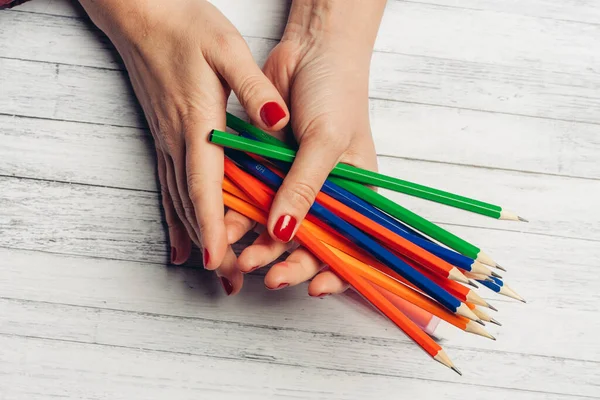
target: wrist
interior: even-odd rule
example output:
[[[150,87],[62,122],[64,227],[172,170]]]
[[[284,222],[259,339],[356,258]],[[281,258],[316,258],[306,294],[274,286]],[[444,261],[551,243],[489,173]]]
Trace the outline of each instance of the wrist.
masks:
[[[341,46],[358,53],[370,55],[373,49],[386,1],[382,0],[293,0],[287,24],[282,41],[289,40],[310,46],[323,45]]]
[[[147,19],[146,14],[151,5],[149,0],[129,0],[125,1],[117,0],[78,0],[96,26],[101,30],[117,45],[119,41],[125,38],[131,39],[136,32],[139,32]]]

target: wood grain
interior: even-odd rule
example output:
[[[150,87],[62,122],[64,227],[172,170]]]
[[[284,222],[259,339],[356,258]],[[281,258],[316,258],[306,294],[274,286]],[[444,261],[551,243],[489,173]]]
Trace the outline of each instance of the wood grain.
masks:
[[[196,399],[205,396],[222,399],[299,399],[330,399],[334,396],[340,399],[379,399],[392,393],[401,393],[411,396],[426,398],[436,398],[441,391],[448,400],[463,399],[465,391],[473,392],[473,386],[438,382],[434,381],[426,384],[419,380],[368,374],[357,374],[334,371],[323,371],[280,365],[272,365],[216,358],[96,345],[64,341],[53,341],[30,338],[0,336],[0,345],[7,350],[0,353],[0,384],[8,388],[7,399],[43,399],[68,396],[72,393],[79,399],[162,399],[173,396],[179,399]],[[486,399],[501,400],[509,397],[518,400],[577,400],[585,397],[502,389],[493,387],[485,389]],[[30,384],[30,377],[35,377],[39,385],[33,388]],[[232,377],[251,376],[241,383]],[[332,381],[343,390],[332,390]]]
[[[354,296],[347,295],[318,300],[306,296],[306,285],[279,292],[265,292],[262,276],[253,274],[246,277],[242,294],[232,298],[225,297],[217,281],[213,276],[200,270],[128,261],[106,260],[0,248],[0,255],[12,258],[0,279],[0,292],[7,301],[35,302],[30,307],[39,307],[48,302],[48,309],[52,304],[75,305],[95,309],[135,313],[137,319],[148,313],[156,317],[185,318],[181,323],[191,323],[198,320],[224,323],[225,329],[253,329],[257,327],[273,330],[299,331],[318,334],[322,338],[332,333],[338,340],[353,340],[359,348],[362,341],[376,343],[381,340],[401,343],[405,347],[411,347],[408,339],[378,314],[374,313]],[[548,269],[547,278],[540,280],[536,290],[528,289],[529,272],[515,272],[511,283],[528,297],[528,306],[488,293],[486,297],[501,310],[495,315],[503,324],[503,328],[488,326],[489,331],[499,338],[496,342],[466,334],[446,325],[438,332],[455,357],[460,357],[464,349],[504,352],[600,362],[600,350],[595,335],[599,321],[594,304],[599,300],[592,287],[580,289],[581,297],[566,296],[554,301],[554,294],[568,292],[568,286],[578,286],[572,277],[560,285],[554,277],[559,273]],[[25,311],[17,313],[7,312],[3,317],[7,322],[0,324],[0,332],[15,334],[25,332],[36,321],[27,322]],[[576,277],[593,276],[593,266],[565,264]],[[581,331],[571,328],[582,321],[586,321],[586,329]],[[525,267],[529,270],[540,269],[537,263],[531,262]],[[294,316],[290,319],[287,311],[294,306]],[[6,303],[1,308],[7,311],[12,303]],[[598,257],[592,250],[589,258]],[[38,326],[33,332],[41,332]],[[421,355],[418,349],[414,354]]]
[[[600,5],[590,0],[471,1],[465,0],[389,1],[372,62],[371,117],[382,172],[501,204],[532,219],[530,224],[500,222],[396,194],[384,193],[484,248],[509,269],[507,280],[529,301],[526,306],[485,291],[485,297],[501,310],[496,316],[505,326],[487,326],[498,342],[470,336],[442,323],[436,334],[468,378],[459,378],[432,362],[400,332],[351,293],[319,300],[306,297],[306,285],[272,293],[263,288],[264,269],[245,277],[243,292],[232,298],[225,297],[214,275],[197,268],[197,258],[184,267],[167,266],[168,246],[156,187],[153,147],[121,63],[107,39],[91,25],[75,2],[66,0],[34,0],[0,15],[0,311],[0,399],[155,399],[170,398],[267,399],[353,399],[422,398],[523,400],[600,398],[600,347],[595,336],[600,327],[597,265],[600,254],[600,186],[599,91]],[[290,1],[254,0],[251,12],[240,12],[240,0],[214,0],[245,36],[257,61],[261,64],[282,33]],[[229,110],[243,116],[239,103],[232,97]]]
[[[196,355],[213,358],[244,361],[253,360],[252,364],[264,364],[286,365],[319,370],[381,375],[381,365],[385,365],[385,376],[427,379],[435,374],[439,367],[434,362],[415,370],[414,365],[426,357],[419,348],[406,341],[373,339],[351,336],[332,336],[328,333],[306,332],[295,330],[274,330],[270,327],[244,326],[200,319],[186,320],[161,316],[139,315],[114,311],[55,305],[0,301],[0,305],[11,315],[19,315],[18,321],[6,320],[11,335],[27,336],[29,332],[36,332],[35,338],[66,340],[81,343]],[[596,389],[593,380],[600,363],[545,357],[528,356],[491,351],[483,357],[476,351],[458,348],[450,344],[445,346],[459,364],[467,364],[470,378],[484,385],[485,377],[493,374],[494,382],[489,386],[554,393],[594,396]],[[589,372],[566,384],[571,368]],[[440,374],[438,379],[458,382],[462,379]]]

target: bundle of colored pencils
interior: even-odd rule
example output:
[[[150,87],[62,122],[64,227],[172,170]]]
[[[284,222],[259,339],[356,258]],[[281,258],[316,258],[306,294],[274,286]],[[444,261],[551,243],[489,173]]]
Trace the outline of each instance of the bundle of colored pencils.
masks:
[[[434,316],[464,331],[496,340],[483,327],[485,321],[501,325],[479,307],[497,310],[475,292],[476,281],[487,289],[523,301],[493,269],[505,270],[479,248],[368,188],[365,184],[392,190],[499,219],[526,221],[516,215],[495,205],[339,163],[333,170],[295,236],[295,240],[305,247],[393,322],[437,361],[461,374],[442,348],[429,334],[428,325]],[[223,198],[226,206],[265,226],[273,198],[295,156],[295,151],[284,143],[229,113],[226,125],[240,135],[214,130],[210,136],[210,141],[225,148],[225,177],[223,185]]]

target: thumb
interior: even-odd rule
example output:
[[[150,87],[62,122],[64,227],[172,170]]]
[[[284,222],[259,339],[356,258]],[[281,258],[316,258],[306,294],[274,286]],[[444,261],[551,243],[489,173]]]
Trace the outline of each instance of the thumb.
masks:
[[[343,138],[338,141],[331,139],[334,137],[323,131],[319,132],[318,127],[315,131],[319,134],[304,133],[301,137],[302,139],[294,162],[278,191],[272,204],[268,224],[269,232],[274,239],[284,242],[290,241],[315,200],[330,172],[340,159],[346,149]]]
[[[284,101],[276,88],[264,74],[255,62],[247,46],[244,41],[245,49],[238,49],[233,57],[220,57],[220,62],[215,66],[237,97],[248,115],[256,125],[264,130],[275,131],[282,129],[289,122],[289,111]]]

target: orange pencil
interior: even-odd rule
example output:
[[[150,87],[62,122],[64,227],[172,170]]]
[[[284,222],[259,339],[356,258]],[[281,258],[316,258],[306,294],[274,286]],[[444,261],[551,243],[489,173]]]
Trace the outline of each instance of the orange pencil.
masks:
[[[442,259],[418,246],[410,241],[402,237],[328,195],[322,192],[318,192],[316,199],[317,202],[355,226],[360,229],[369,234],[393,250],[415,261],[440,276],[465,283],[470,283],[459,269]],[[280,170],[271,165],[265,165],[273,172],[282,177],[284,176]],[[491,272],[487,267],[481,266],[477,266],[477,271],[482,273]],[[321,225],[320,221],[309,214],[307,218]],[[325,223],[324,228],[328,229]]]
[[[296,239],[314,254],[323,262],[329,265],[332,270],[352,286],[367,300],[384,314],[427,352],[432,358],[462,375],[448,357],[444,350],[430,337],[419,328],[416,324],[403,314],[388,300],[363,278],[351,273],[341,260],[334,255],[324,244],[310,233],[305,226],[301,225],[298,229]],[[223,193],[224,202],[229,207],[264,225],[267,221],[266,213],[228,193]],[[258,191],[250,190],[240,181],[240,186],[252,198],[254,193],[260,195]],[[252,199],[260,204],[260,197]]]
[[[460,329],[486,337],[492,337],[477,325],[452,313],[422,293],[401,284],[389,276],[371,267],[365,263],[361,263],[344,252],[354,255],[368,262],[377,263],[379,262],[355,249],[355,247],[324,231],[309,221],[303,221],[304,226],[316,237],[324,242],[328,248],[338,256],[351,264],[356,273],[387,290],[401,297],[456,326]],[[257,185],[249,185],[244,189],[262,199],[257,201],[264,202],[268,201],[268,195]],[[244,172],[240,170],[236,171],[236,167],[227,171],[240,179],[244,179]],[[250,218],[256,220],[258,209],[251,215],[246,215]],[[470,315],[477,319],[467,306],[463,305]],[[243,214],[248,214],[249,211],[236,210]],[[244,204],[238,203],[237,207],[244,207]],[[235,208],[227,203],[228,207]],[[249,204],[245,203],[249,207],[253,207]]]

